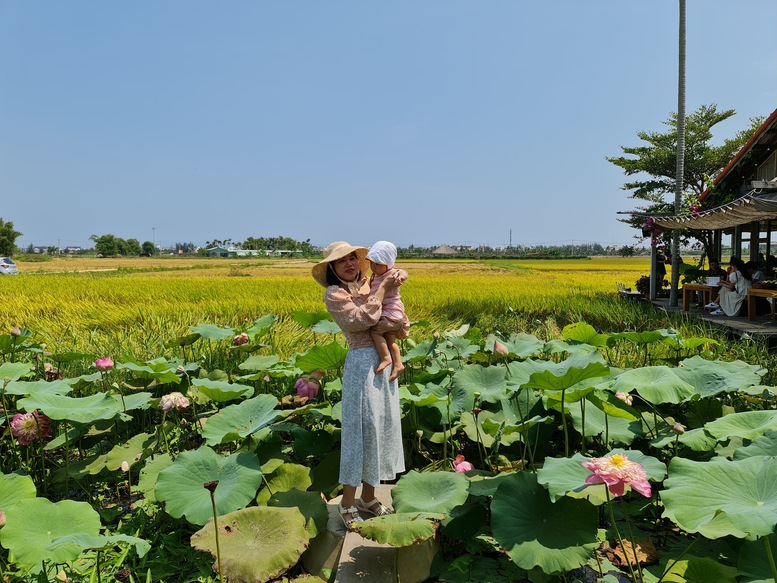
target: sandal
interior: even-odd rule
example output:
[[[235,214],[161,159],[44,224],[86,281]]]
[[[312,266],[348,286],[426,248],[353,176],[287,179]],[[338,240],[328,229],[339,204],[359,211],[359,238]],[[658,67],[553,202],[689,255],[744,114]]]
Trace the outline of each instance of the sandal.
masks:
[[[364,521],[359,514],[359,509],[355,506],[344,508],[341,503],[338,503],[338,511],[346,529],[351,529],[353,524],[358,522],[362,522]]]
[[[365,502],[360,499],[356,499],[355,503],[358,509],[362,511],[373,515],[374,516],[384,516],[394,514],[394,510],[383,505],[377,498],[369,502]],[[377,505],[376,511],[372,508]]]

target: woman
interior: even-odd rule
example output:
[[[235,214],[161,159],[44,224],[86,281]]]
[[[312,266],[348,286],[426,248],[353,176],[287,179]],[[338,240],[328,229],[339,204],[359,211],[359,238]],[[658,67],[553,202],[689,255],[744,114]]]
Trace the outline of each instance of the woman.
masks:
[[[720,289],[717,298],[705,307],[712,309],[711,315],[718,315],[737,316],[744,301],[747,296],[747,289],[751,287],[750,276],[743,261],[736,257],[732,257],[730,261],[730,271],[727,280],[718,282]]]
[[[313,278],[326,289],[324,297],[327,309],[344,334],[349,346],[343,378],[340,480],[343,487],[342,499],[338,509],[346,528],[361,520],[359,510],[378,516],[394,512],[376,500],[375,491],[381,480],[392,480],[405,469],[402,442],[398,385],[396,380],[389,382],[390,367],[377,374],[373,371],[379,364],[379,358],[369,331],[381,318],[381,307],[385,294],[396,289],[408,276],[402,269],[396,277],[387,277],[371,296],[365,275],[369,265],[366,247],[352,246],[344,242],[333,242],[324,251],[324,259],[312,268]],[[397,338],[406,338],[409,326],[405,317],[405,323]],[[362,486],[361,497],[356,500],[356,490],[360,482]]]

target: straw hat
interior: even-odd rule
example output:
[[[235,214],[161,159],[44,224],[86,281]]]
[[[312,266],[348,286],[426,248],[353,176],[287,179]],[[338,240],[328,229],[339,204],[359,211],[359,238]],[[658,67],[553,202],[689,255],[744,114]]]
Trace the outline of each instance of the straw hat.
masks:
[[[347,256],[353,252],[356,252],[359,262],[361,276],[365,275],[369,267],[369,262],[366,258],[368,251],[368,247],[354,246],[342,241],[338,241],[329,244],[324,250],[324,258],[312,267],[312,276],[321,286],[325,287],[329,286],[326,279],[326,273],[329,263]]]

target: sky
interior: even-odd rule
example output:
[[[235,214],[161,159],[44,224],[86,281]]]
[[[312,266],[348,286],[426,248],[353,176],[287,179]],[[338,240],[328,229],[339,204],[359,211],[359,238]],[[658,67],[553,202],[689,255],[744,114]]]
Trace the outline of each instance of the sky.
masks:
[[[677,105],[679,0],[394,0],[390,1],[135,0],[131,2],[3,0],[0,4],[0,217],[22,232],[16,245],[90,246],[89,236],[109,234],[163,245],[281,235],[323,246],[337,239],[365,245],[384,238],[400,246],[491,245],[635,244],[634,230],[617,220],[617,212],[637,207],[621,188],[628,178],[605,158],[622,154],[620,147],[641,145],[636,131],[660,131]],[[738,113],[714,129],[717,144],[777,108],[777,42],[776,0],[687,0],[687,113],[711,102]]]

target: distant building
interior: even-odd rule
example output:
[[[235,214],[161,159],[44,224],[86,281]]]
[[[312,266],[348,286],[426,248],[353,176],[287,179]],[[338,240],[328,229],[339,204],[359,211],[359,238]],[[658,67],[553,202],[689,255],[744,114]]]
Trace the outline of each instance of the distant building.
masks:
[[[434,255],[443,256],[458,255],[458,251],[446,244],[444,244],[433,250],[432,253]]]

